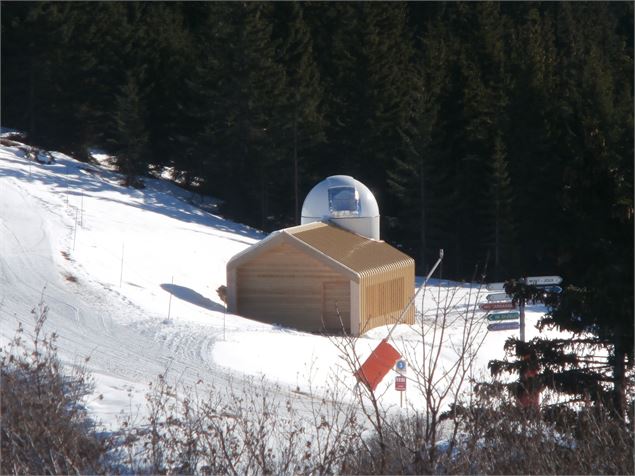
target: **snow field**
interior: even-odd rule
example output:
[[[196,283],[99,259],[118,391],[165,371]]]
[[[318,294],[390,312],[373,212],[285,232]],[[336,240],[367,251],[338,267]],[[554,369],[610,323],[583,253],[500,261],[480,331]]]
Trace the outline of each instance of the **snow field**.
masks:
[[[136,190],[119,186],[119,176],[105,167],[81,163],[55,152],[55,164],[43,165],[26,160],[18,148],[2,146],[0,152],[0,337],[4,343],[12,336],[18,321],[29,331],[33,321],[30,311],[42,298],[49,307],[48,329],[60,334],[60,355],[68,364],[90,355],[88,367],[95,377],[96,393],[105,397],[87,402],[96,419],[115,426],[120,412],[143,411],[147,383],[164,373],[176,381],[190,385],[200,380],[220,388],[233,382],[237,389],[249,390],[253,377],[280,385],[280,397],[294,397],[311,392],[323,393],[338,380],[340,399],[352,402],[355,379],[335,345],[339,340],[260,323],[227,313],[215,290],[225,282],[225,265],[231,257],[265,236],[260,232],[203,211],[186,202],[187,193],[167,181],[147,178],[145,190]],[[391,342],[412,365],[423,365],[424,349],[441,345],[440,367],[452,368],[466,327],[470,322],[484,339],[475,362],[475,373],[483,373],[490,358],[502,358],[504,341],[516,331],[486,332],[485,313],[475,310],[475,303],[485,301],[485,291],[477,286],[433,281],[415,304],[422,315],[415,326],[398,325]],[[388,327],[373,329],[356,341],[359,357],[364,359],[388,332]],[[394,372],[389,373],[377,389],[386,408],[399,406],[400,396],[394,389]],[[430,332],[438,306],[449,308],[447,325],[442,338]],[[527,311],[527,339],[538,334],[533,325],[545,310],[537,306]],[[412,390],[415,382],[410,380],[406,399],[413,407],[423,408],[422,397]]]

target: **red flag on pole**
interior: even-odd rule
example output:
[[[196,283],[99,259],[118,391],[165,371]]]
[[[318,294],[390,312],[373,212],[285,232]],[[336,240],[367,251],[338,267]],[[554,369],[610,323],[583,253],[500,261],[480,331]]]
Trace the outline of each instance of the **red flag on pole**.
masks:
[[[401,357],[398,351],[396,350],[384,338],[374,350],[358,371],[355,374],[358,380],[365,384],[369,389],[374,390],[391,368],[393,368],[397,360]]]

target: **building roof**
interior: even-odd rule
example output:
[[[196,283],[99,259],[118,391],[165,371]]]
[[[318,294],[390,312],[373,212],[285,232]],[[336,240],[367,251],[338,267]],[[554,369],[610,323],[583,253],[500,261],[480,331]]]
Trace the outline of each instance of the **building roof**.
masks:
[[[321,222],[316,222],[287,229],[282,231],[359,274],[366,274],[370,272],[411,265],[414,261],[409,256],[383,241],[374,240],[350,232],[339,227]]]
[[[385,242],[370,239],[343,229],[335,225],[321,222],[314,222],[273,232],[264,239],[232,257],[228,263],[228,270],[236,268],[267,249],[278,244],[286,242],[304,250],[316,258],[327,262],[356,280],[364,276],[368,276],[413,265],[415,260]]]
[[[232,257],[227,264],[227,269],[235,268],[259,253],[281,242],[291,243],[305,250],[315,257],[324,261],[354,277],[368,276],[413,265],[414,260],[397,249],[382,241],[372,240],[363,236],[353,233],[333,225],[320,222],[315,222],[284,229],[274,232],[261,241]]]

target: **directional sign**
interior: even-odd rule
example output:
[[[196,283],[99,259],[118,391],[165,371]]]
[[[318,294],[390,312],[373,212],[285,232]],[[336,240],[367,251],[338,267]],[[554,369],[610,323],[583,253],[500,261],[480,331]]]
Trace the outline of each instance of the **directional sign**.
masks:
[[[482,303],[479,307],[483,310],[487,311],[494,310],[510,310],[515,309],[515,305],[511,302],[490,302],[486,303]]]
[[[562,288],[559,286],[546,286],[542,289],[546,292],[549,293],[556,293],[558,294],[562,292]]]
[[[486,289],[489,291],[504,291],[504,282],[497,282],[495,283],[489,283],[486,285]]]
[[[403,392],[404,391],[406,391],[406,383],[407,381],[405,376],[396,376],[395,379],[395,390]]]
[[[505,293],[496,293],[494,294],[488,294],[486,297],[487,301],[498,301],[511,300],[512,298],[511,296]]]
[[[490,324],[487,327],[488,331],[514,330],[519,329],[520,325],[518,322],[498,322]]]
[[[560,284],[563,280],[563,278],[559,276],[540,276],[536,277],[530,277],[526,278],[526,284],[533,285],[556,285]]]
[[[491,313],[487,315],[487,320],[492,321],[500,321],[515,320],[519,319],[520,316],[518,311],[513,311],[511,312],[495,313]]]

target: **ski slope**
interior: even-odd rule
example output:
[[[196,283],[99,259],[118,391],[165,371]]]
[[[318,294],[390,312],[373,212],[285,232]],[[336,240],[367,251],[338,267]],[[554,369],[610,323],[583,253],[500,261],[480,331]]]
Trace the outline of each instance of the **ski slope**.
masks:
[[[58,333],[62,361],[72,365],[90,357],[87,366],[95,378],[96,394],[103,394],[103,400],[91,399],[88,404],[95,417],[107,424],[114,424],[121,411],[137,411],[143,414],[143,399],[148,383],[161,373],[186,386],[201,381],[220,387],[231,384],[246,389],[254,376],[279,385],[288,395],[324,389],[335,377],[351,388],[355,382],[330,338],[265,324],[227,314],[215,290],[225,282],[225,265],[232,256],[266,236],[261,232],[204,211],[189,203],[192,196],[169,181],[147,178],[145,190],[121,187],[119,175],[105,167],[79,162],[54,151],[55,163],[46,165],[27,160],[20,148],[0,146],[0,339],[3,345],[12,337],[19,322],[31,333],[34,321],[31,311],[41,300],[49,309],[46,331]],[[451,336],[460,337],[467,321],[465,310],[484,299],[486,293],[473,285],[436,282],[416,301],[425,318],[450,299],[455,318],[447,333],[448,341],[441,358],[450,366],[456,358]],[[503,342],[516,331],[487,333],[477,359],[477,370],[484,370],[489,359],[502,357]],[[414,328],[400,324],[393,335],[393,345],[405,355],[407,346],[415,356],[425,344]],[[358,340],[359,355],[365,358],[387,333],[387,328],[376,328]],[[399,402],[399,394],[392,389],[392,375],[388,375],[379,389],[387,406]],[[537,307],[527,312],[527,338],[538,334],[532,325],[545,310]],[[479,331],[484,332],[483,313],[476,313]]]

